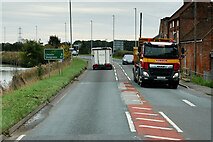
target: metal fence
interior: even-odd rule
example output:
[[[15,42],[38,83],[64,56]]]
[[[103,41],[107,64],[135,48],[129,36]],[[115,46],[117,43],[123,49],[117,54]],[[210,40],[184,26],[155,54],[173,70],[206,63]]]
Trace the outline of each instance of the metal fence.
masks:
[[[181,71],[182,74],[181,79],[182,77],[185,81],[189,81],[192,80],[193,75],[198,77],[202,77],[203,79],[204,80],[210,82],[212,82],[213,80],[213,72],[204,72],[203,74],[198,72],[193,71],[188,68],[183,67]]]

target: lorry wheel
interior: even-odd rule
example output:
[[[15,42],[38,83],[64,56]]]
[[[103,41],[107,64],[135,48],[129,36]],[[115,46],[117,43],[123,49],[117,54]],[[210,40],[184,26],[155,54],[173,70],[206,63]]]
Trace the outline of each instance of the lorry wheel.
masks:
[[[173,89],[177,89],[178,85],[177,83],[173,83],[168,85],[171,87],[169,88]]]
[[[141,87],[145,87],[145,83],[142,81],[140,85]]]

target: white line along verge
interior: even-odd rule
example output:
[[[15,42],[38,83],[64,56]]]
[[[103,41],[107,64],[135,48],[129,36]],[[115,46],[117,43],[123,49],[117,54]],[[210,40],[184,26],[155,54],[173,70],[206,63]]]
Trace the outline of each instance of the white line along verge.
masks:
[[[150,121],[159,122],[166,122],[163,120],[152,119],[142,118],[137,118],[135,119],[140,120]]]
[[[174,140],[178,141],[182,139],[173,138],[165,137],[154,136],[148,135],[143,136],[145,137],[158,139],[169,140]]]
[[[182,101],[189,105],[193,107],[196,107],[196,105],[195,105],[189,101],[184,99]]]
[[[137,107],[131,107],[134,109],[138,109],[149,110],[153,110],[151,108],[147,108]]]
[[[21,135],[15,140],[19,141],[24,137],[27,135]]]
[[[125,112],[128,122],[129,126],[131,132],[136,132],[136,130],[133,122],[131,116],[129,112]]]
[[[152,126],[146,125],[139,125],[139,127],[148,128],[158,129],[167,130],[173,130],[173,128],[161,127]]]
[[[172,125],[177,131],[177,132],[181,132],[182,134],[183,131],[170,119],[162,112],[158,112]]]

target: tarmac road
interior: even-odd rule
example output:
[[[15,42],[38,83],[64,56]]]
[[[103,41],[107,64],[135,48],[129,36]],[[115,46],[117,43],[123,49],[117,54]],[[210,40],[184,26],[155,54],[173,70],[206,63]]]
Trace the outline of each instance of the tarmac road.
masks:
[[[22,127],[14,133],[10,140],[20,139],[23,140],[142,140],[146,139],[171,140],[211,140],[211,97],[206,95],[202,95],[179,86],[178,89],[170,89],[164,85],[154,85],[147,88],[143,88],[139,86],[133,81],[132,72],[132,65],[121,65],[121,60],[114,60],[114,70],[92,70],[91,65],[88,69],[81,77],[49,105],[44,112],[41,112],[29,121],[36,121],[40,122],[33,126],[26,129],[26,125]],[[82,57],[88,60],[90,57]],[[33,123],[29,122],[28,125],[33,125]]]

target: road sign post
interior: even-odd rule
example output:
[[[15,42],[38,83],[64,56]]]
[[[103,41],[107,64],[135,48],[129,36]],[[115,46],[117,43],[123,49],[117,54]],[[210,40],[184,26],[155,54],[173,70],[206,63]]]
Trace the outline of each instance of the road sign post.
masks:
[[[44,59],[47,60],[48,60],[48,66],[49,78],[50,76],[50,68],[49,61],[52,60],[63,60],[64,58],[64,49],[44,49]],[[60,64],[59,66],[59,76],[60,74]]]

